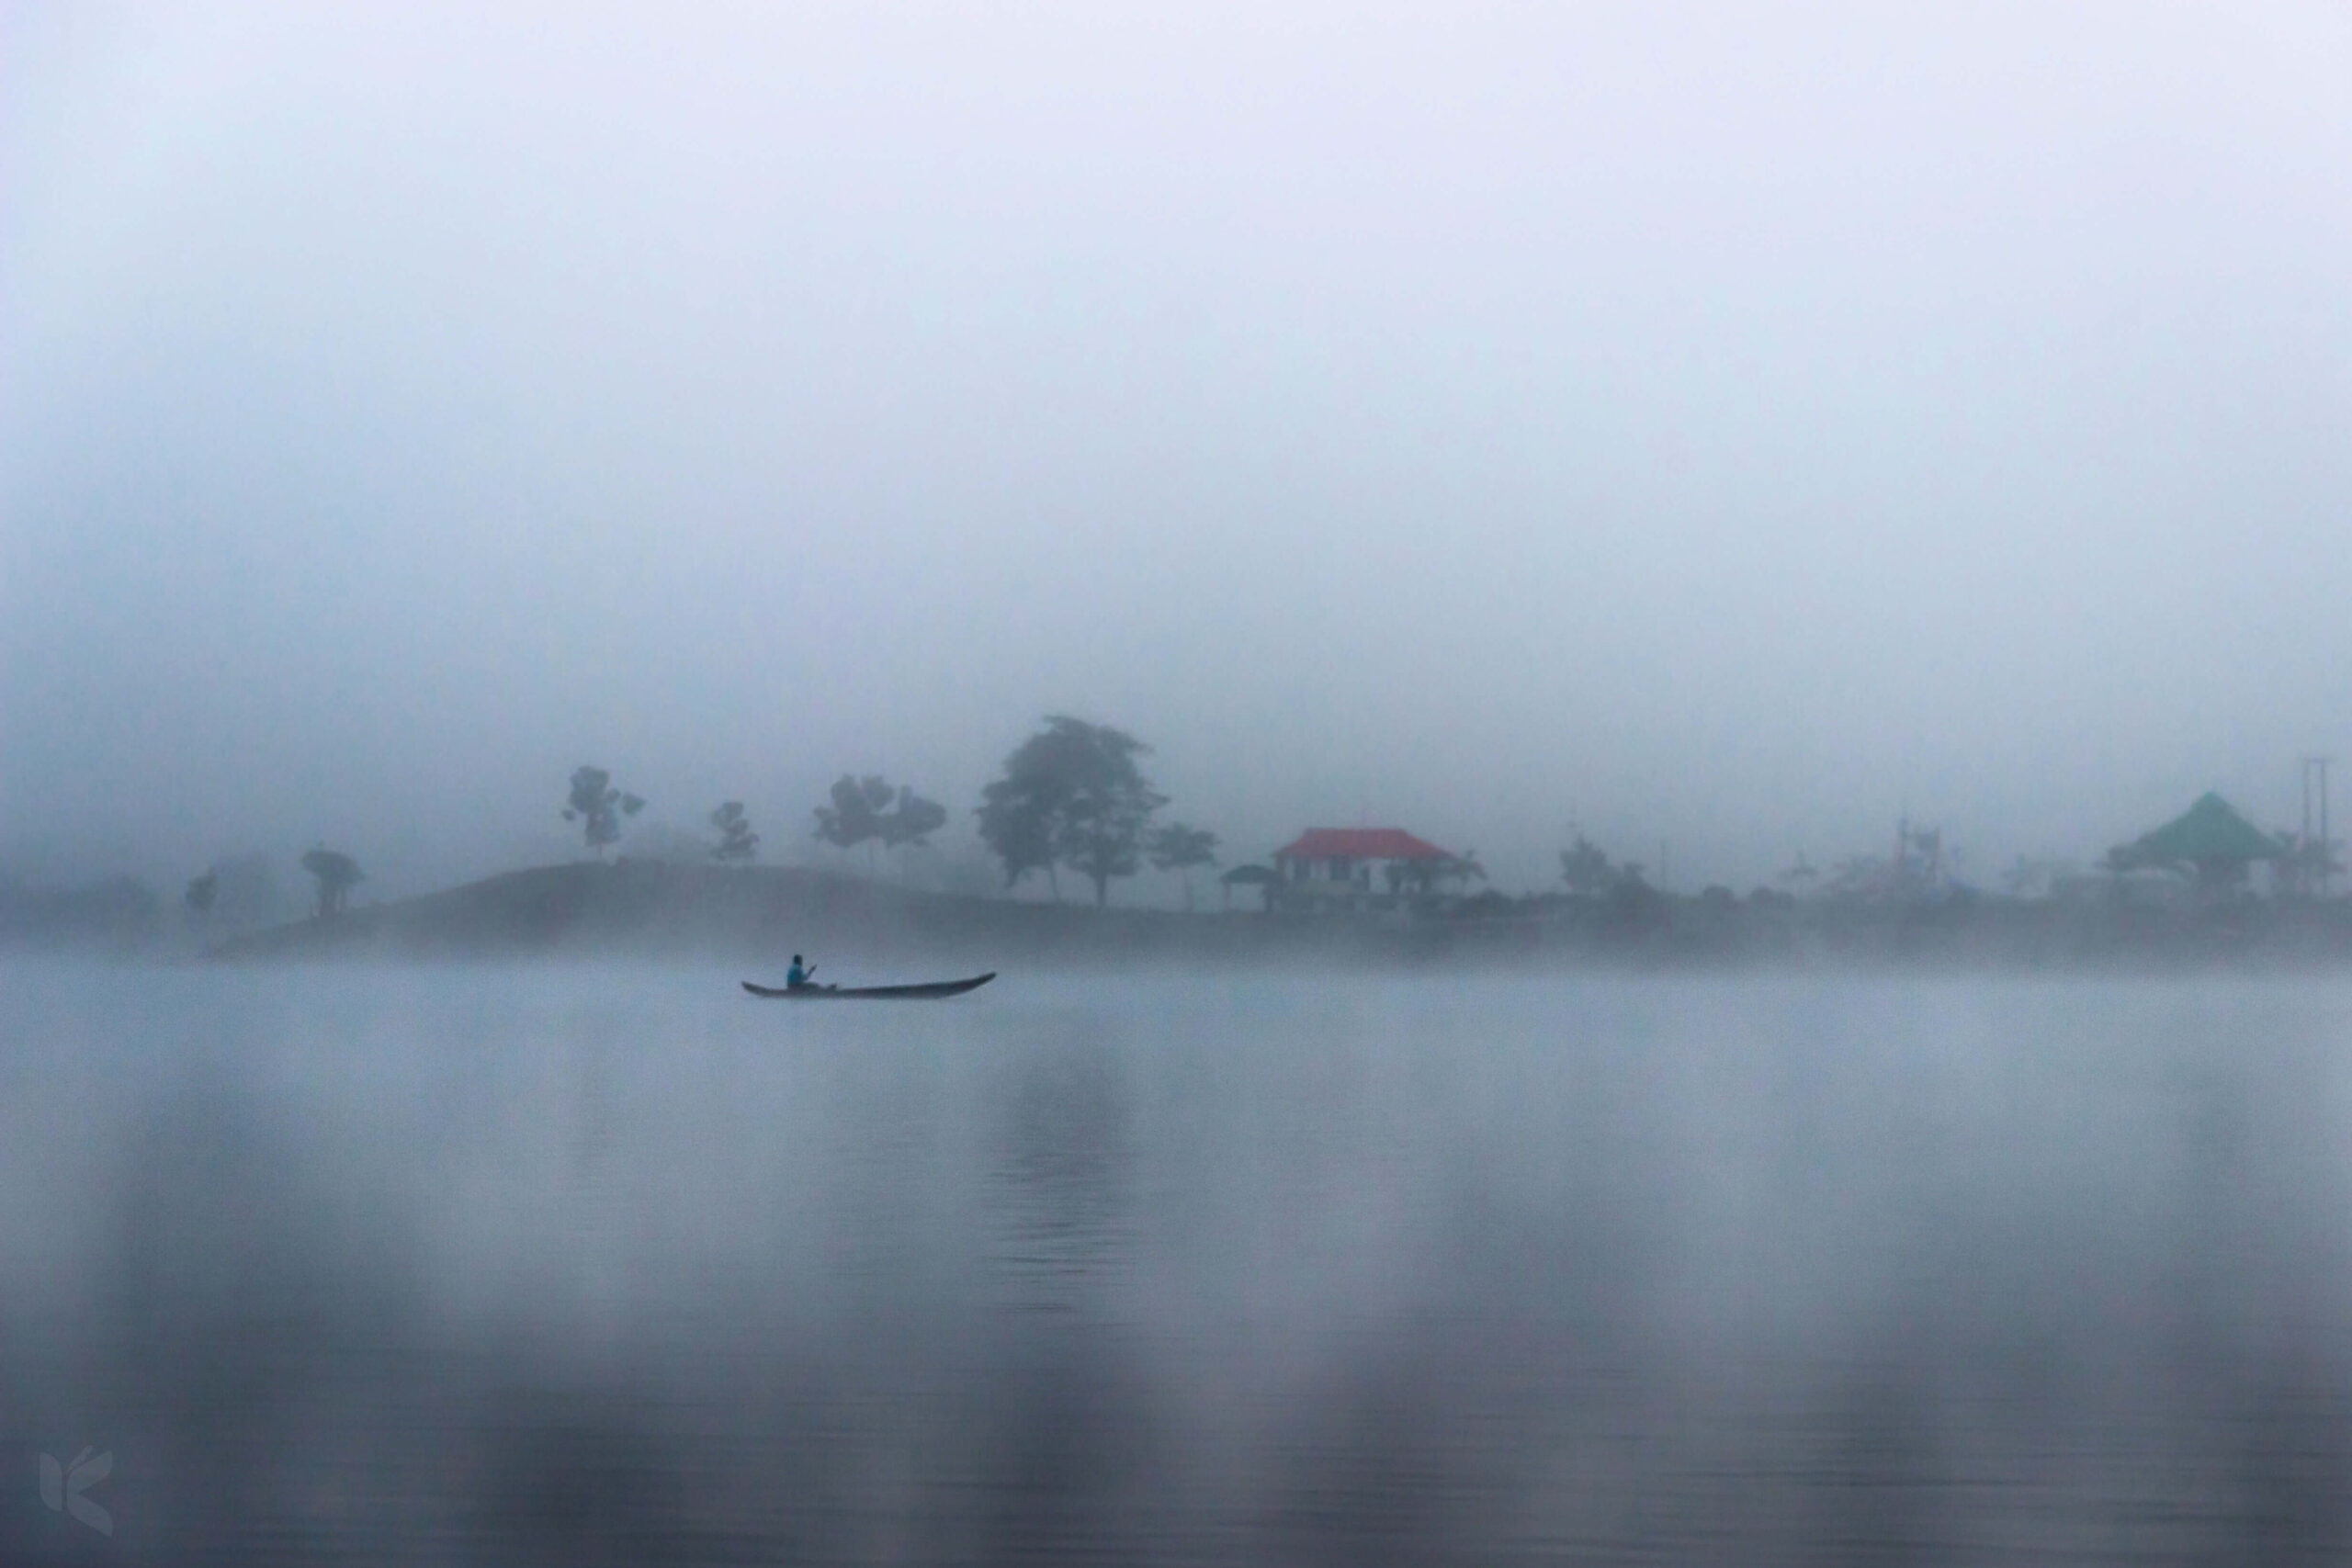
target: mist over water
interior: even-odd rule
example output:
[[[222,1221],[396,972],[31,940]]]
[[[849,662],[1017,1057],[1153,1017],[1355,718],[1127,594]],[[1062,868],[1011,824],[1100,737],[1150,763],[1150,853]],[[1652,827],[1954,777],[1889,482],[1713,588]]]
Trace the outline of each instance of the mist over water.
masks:
[[[953,1007],[763,1007],[715,974],[643,969],[150,971],[16,964],[0,996],[0,1438],[14,1453],[111,1451],[111,1539],[40,1507],[30,1468],[0,1483],[7,1561],[839,1562],[2331,1562],[2352,1549],[2352,1261],[2345,1236],[2347,987],[2333,983],[1668,980],[1012,979]]]
[[[2344,733],[2352,501],[2352,9],[2311,0],[2247,6],[1222,4],[383,6],[0,0],[0,1568],[24,1563],[2281,1563],[2352,1562],[2352,980],[2322,761]],[[822,1007],[752,1002],[719,954],[773,979],[791,942],[841,979],[1004,976],[950,1005]],[[1286,857],[1288,892],[1229,883],[1317,827],[1406,830]]]
[[[1327,4],[572,6],[28,4],[0,10],[0,871],[62,886],[127,874],[169,890],[222,859],[337,847],[387,899],[580,852],[556,814],[574,767],[605,767],[674,836],[736,799],[786,860],[836,777],[878,772],[951,808],[942,852],[982,865],[970,815],[1002,759],[1047,712],[1118,725],[1147,742],[1173,812],[1255,860],[1312,825],[1397,825],[1483,862],[1509,890],[1549,887],[1577,831],[1690,893],[1879,849],[1902,818],[1940,826],[1979,885],[2021,854],[2085,863],[2216,788],[2269,829],[2296,820],[2296,758],[2342,749],[2352,384],[2352,108],[2341,88],[2352,17],[2317,0],[2235,8],[2106,4],[1851,7]]]

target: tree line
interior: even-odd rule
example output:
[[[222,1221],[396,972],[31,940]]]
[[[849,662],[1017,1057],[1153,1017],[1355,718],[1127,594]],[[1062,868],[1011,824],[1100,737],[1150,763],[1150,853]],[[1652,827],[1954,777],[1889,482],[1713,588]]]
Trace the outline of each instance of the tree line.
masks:
[[[1152,748],[1122,730],[1062,715],[1052,715],[1005,760],[1001,775],[984,787],[976,813],[979,838],[1001,865],[1008,890],[1041,872],[1057,900],[1065,869],[1091,884],[1097,906],[1107,905],[1111,882],[1137,874],[1145,863],[1182,875],[1186,908],[1193,906],[1193,869],[1217,864],[1218,835],[1185,823],[1156,819],[1170,798],[1156,788],[1140,765]],[[878,773],[842,774],[814,810],[814,838],[846,852],[866,844],[870,852],[923,847],[950,820],[948,807]],[[607,769],[584,763],[571,773],[560,818],[579,827],[585,848],[601,860],[649,803],[645,797],[617,785]],[[300,863],[315,881],[314,913],[322,919],[341,914],[365,873],[350,854],[320,844],[303,853]],[[742,801],[728,800],[707,818],[718,837],[707,854],[721,864],[753,862],[760,840]],[[188,883],[183,901],[199,919],[209,915],[220,895],[222,875],[217,866]]]
[[[1107,904],[1111,881],[1136,874],[1145,863],[1183,875],[1187,908],[1193,904],[1192,869],[1217,864],[1217,835],[1185,823],[1155,819],[1169,799],[1146,776],[1140,761],[1152,749],[1120,728],[1053,714],[1005,760],[1001,776],[985,786],[977,813],[979,838],[1001,865],[1008,890],[1042,872],[1057,899],[1061,896],[1059,872],[1069,870],[1091,885],[1098,906]],[[879,773],[843,773],[814,810],[816,840],[845,852],[865,845],[869,853],[923,847],[950,820],[947,807]],[[584,765],[574,773],[563,818],[582,824],[586,845],[599,855],[620,836],[622,820],[642,811],[644,800],[614,785],[606,770]],[[728,801],[708,818],[721,837],[709,854],[722,863],[753,860],[758,840],[741,801]]]

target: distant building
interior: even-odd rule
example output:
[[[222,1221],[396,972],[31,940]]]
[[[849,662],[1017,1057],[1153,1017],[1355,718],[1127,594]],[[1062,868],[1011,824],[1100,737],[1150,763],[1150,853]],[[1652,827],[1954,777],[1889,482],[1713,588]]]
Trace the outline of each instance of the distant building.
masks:
[[[1371,829],[1310,829],[1272,855],[1276,881],[1267,888],[1270,907],[1317,908],[1360,908],[1384,907],[1433,890],[1437,882],[1458,874],[1463,862],[1451,853],[1398,828]]]
[[[2211,897],[2245,887],[2252,864],[2277,862],[2290,854],[2290,843],[2252,825],[2215,792],[2201,795],[2182,816],[2109,852],[2110,870],[2176,869],[2190,873],[2201,895]]]

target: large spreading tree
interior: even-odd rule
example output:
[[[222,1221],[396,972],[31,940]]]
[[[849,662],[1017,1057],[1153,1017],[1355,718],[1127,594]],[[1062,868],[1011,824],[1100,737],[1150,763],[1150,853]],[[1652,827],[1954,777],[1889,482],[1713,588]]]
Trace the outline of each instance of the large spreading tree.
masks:
[[[985,786],[978,813],[979,836],[1004,865],[1007,888],[1015,887],[1031,871],[1046,872],[1056,900],[1060,897],[1055,857],[1053,826],[1059,807],[1060,786],[1047,770],[1022,764],[1020,752],[1008,761],[1006,776]]]
[[[1124,731],[1064,716],[1047,716],[1044,728],[1009,756],[1002,777],[986,787],[978,812],[980,836],[1005,864],[1009,886],[1033,870],[1046,870],[1058,897],[1057,865],[1070,868],[1093,882],[1098,906],[1106,904],[1109,881],[1137,872],[1152,815],[1166,800],[1142,773],[1137,760],[1150,749]]]

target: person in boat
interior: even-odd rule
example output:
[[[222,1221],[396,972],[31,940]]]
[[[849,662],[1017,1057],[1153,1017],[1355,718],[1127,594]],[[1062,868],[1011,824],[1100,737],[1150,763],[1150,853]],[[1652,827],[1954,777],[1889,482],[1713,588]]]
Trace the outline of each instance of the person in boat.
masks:
[[[786,980],[786,989],[797,989],[808,985],[813,973],[813,965],[804,965],[802,955],[796,953],[792,958]]]

